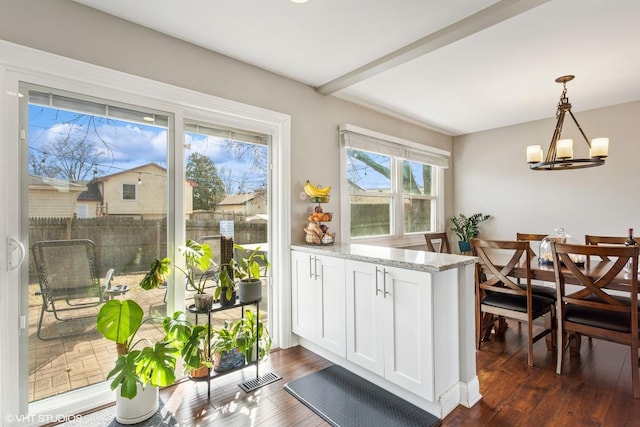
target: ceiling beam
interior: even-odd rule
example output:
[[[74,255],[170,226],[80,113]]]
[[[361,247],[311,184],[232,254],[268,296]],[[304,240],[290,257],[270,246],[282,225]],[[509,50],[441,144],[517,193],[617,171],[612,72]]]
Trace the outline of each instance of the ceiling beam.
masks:
[[[322,85],[316,88],[317,92],[324,95],[329,95],[369,78],[462,39],[510,18],[511,18],[545,3],[551,0],[502,0],[480,11],[409,44]]]

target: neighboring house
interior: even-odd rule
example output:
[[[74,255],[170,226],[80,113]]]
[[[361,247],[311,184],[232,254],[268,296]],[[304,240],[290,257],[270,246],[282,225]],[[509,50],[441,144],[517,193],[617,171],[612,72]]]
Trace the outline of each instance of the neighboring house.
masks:
[[[77,213],[77,203],[78,195],[86,189],[85,185],[79,184],[57,179],[38,176],[29,176],[28,181],[28,194],[29,192],[28,214],[30,218],[37,217],[56,217],[71,218]]]
[[[232,195],[227,197],[215,205],[215,211],[220,212],[234,212],[246,214],[248,216],[259,214],[266,214],[267,208],[266,192],[263,190],[259,190],[254,192]]]
[[[165,168],[154,163],[150,163],[135,168],[98,178],[95,178],[87,184],[86,189],[78,198],[78,217],[125,216],[146,219],[162,218],[166,216],[167,208],[166,204],[167,178],[167,172]],[[197,184],[189,180],[185,180],[185,214],[192,214],[193,188]]]

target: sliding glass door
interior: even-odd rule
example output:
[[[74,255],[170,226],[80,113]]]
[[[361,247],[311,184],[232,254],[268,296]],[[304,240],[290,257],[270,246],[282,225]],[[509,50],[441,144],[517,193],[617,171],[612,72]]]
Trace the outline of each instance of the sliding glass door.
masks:
[[[154,110],[23,83],[22,129],[27,130],[21,192],[26,201],[23,222],[28,229],[29,264],[28,275],[23,279],[22,292],[28,333],[22,335],[28,341],[27,402],[32,403],[79,390],[103,382],[114,365],[115,344],[104,339],[96,329],[96,314],[106,298],[133,298],[141,304],[146,314],[162,317],[166,314],[166,289],[144,291],[137,285],[154,258],[167,256],[168,231],[167,227],[169,186],[168,155],[171,115]],[[161,325],[150,322],[139,333],[140,338],[150,338],[163,334]],[[130,289],[124,294],[105,289],[119,289],[124,285]]]

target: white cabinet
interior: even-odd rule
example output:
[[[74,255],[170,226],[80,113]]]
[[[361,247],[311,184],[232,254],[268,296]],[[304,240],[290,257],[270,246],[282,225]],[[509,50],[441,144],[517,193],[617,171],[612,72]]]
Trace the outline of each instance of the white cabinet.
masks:
[[[318,255],[300,251],[292,251],[292,329],[294,333],[309,340],[342,357],[346,355],[345,304],[345,259]]]
[[[381,266],[371,263],[348,260],[346,264],[346,293],[347,359],[383,377],[389,381],[426,399],[434,400],[434,374],[432,300],[432,275],[425,272]]]

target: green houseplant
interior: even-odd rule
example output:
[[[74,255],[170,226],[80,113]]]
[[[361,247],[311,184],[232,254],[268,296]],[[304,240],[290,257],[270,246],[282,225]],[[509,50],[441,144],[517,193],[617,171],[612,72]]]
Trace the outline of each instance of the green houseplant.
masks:
[[[239,299],[241,303],[248,303],[258,301],[261,297],[262,286],[261,269],[271,267],[264,252],[258,247],[254,249],[247,249],[238,244],[234,244],[236,255],[229,263],[231,273],[225,268],[221,269],[220,280],[221,283],[229,283],[234,281],[233,276],[237,281]]]
[[[213,361],[213,367],[215,371],[222,372],[241,367],[245,365],[245,359],[238,346],[236,339],[239,327],[239,322],[226,322],[224,327],[212,331],[211,352]]]
[[[244,356],[247,363],[256,359],[263,360],[269,353],[271,347],[272,341],[267,329],[264,325],[252,311],[247,310],[244,317],[236,322],[235,331],[236,342],[239,350]],[[256,353],[256,342],[258,345],[258,350]]]
[[[486,215],[481,213],[477,213],[468,217],[463,214],[460,214],[451,218],[452,227],[451,230],[455,233],[459,240],[459,247],[461,252],[468,252],[471,250],[469,242],[471,239],[477,237],[479,233],[479,224],[490,218],[490,215]]]
[[[213,277],[212,272],[218,268],[212,257],[212,252],[210,246],[206,244],[201,244],[188,238],[185,245],[178,248],[178,251],[184,256],[185,262],[184,269],[172,263],[170,258],[165,258],[160,261],[157,257],[152,263],[150,269],[140,283],[141,287],[146,290],[156,288],[166,282],[166,278],[170,272],[170,265],[182,272],[185,277],[187,287],[197,291],[193,298],[197,309],[206,310],[210,309],[213,301],[213,295],[205,294],[205,289],[208,280]]]
[[[144,323],[159,320],[154,318],[143,318],[143,310],[137,302],[127,299],[122,301],[115,299],[107,302],[101,307],[97,317],[97,330],[106,338],[116,343],[118,357],[114,367],[108,374],[107,379],[111,379],[111,390],[119,389],[116,398],[116,420],[121,423],[128,424],[139,422],[152,416],[158,410],[158,387],[174,384],[176,378],[175,371],[177,358],[192,333],[193,327],[183,314],[179,312],[161,319],[165,335],[154,343],[135,338]]]

